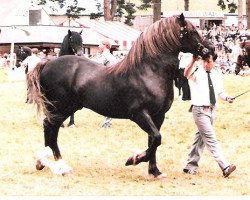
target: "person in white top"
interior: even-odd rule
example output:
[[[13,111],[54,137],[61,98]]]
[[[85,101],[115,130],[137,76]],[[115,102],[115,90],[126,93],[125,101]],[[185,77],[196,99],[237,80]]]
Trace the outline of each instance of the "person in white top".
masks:
[[[104,40],[103,40],[101,45],[99,45],[99,51],[100,55],[97,59],[97,63],[98,62],[108,67],[118,62],[119,60],[110,52],[111,46],[112,46],[110,41],[106,39]],[[102,125],[101,128],[107,128],[111,127],[112,123],[111,122],[112,119],[108,117],[106,117],[105,121]]]
[[[228,177],[236,168],[236,166],[228,163],[228,162],[224,157],[222,151],[218,142],[216,138],[216,134],[213,128],[213,123],[215,118],[216,104],[218,97],[223,100],[232,103],[234,99],[226,94],[224,90],[223,85],[222,78],[220,72],[214,68],[214,61],[211,55],[206,61],[193,59],[189,65],[185,68],[184,75],[188,78],[191,92],[191,102],[192,104],[191,109],[195,123],[198,129],[197,133],[195,135],[192,147],[190,152],[188,155],[187,163],[183,170],[184,173],[195,174],[197,171],[199,165],[198,164],[205,146],[212,155],[217,162],[223,173],[223,177]]]
[[[187,65],[191,62],[193,55],[190,53],[186,53],[180,52],[178,56],[179,62],[178,79],[179,83],[178,87],[179,91],[179,97],[181,94],[181,89],[182,91],[182,97],[181,97],[183,101],[189,100],[191,99],[190,94],[190,89],[187,78],[184,75],[184,70]]]
[[[24,61],[23,59],[22,66],[23,66],[27,69],[25,71],[27,75],[29,73],[36,67],[36,66],[41,60],[41,59],[38,55],[38,49],[36,48],[32,48],[31,51],[32,52],[31,56],[28,56]]]
[[[24,67],[25,67],[26,78],[27,86],[27,94],[26,103],[30,103],[29,98],[29,88],[28,81],[29,75],[36,66],[41,60],[41,59],[38,55],[38,49],[36,48],[32,48],[31,51],[32,52],[31,56],[29,56],[23,60],[22,64],[20,65]]]
[[[98,62],[106,66],[110,66],[114,64],[118,61],[114,55],[110,53],[111,46],[112,46],[110,41],[106,39],[104,40],[103,40],[101,45],[99,45],[99,52],[100,54],[98,58],[97,57],[97,62]]]

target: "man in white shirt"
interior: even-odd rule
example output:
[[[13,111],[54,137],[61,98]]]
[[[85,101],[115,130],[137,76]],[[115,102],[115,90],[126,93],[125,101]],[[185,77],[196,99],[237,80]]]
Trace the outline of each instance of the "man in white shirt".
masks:
[[[31,51],[32,52],[31,56],[29,56],[24,60],[23,61],[21,65],[21,66],[25,67],[26,78],[27,84],[27,96],[26,103],[29,103],[29,90],[28,79],[29,75],[36,66],[41,60],[40,56],[39,58],[38,55],[38,49],[36,48],[32,48]]]
[[[31,56],[28,56],[24,61],[23,59],[22,66],[26,67],[26,70],[25,70],[27,74],[31,72],[41,60],[40,56],[39,58],[38,55],[38,49],[36,48],[32,48],[31,51],[32,52]]]
[[[99,45],[99,52],[100,54],[98,58],[97,57],[97,62],[101,63],[106,66],[110,66],[114,64],[118,61],[114,55],[110,53],[111,46],[112,46],[110,41],[106,39],[107,40],[103,40],[101,45]]]
[[[222,151],[218,142],[216,138],[216,134],[213,129],[213,123],[215,118],[216,104],[218,97],[223,100],[231,103],[235,100],[224,92],[222,78],[220,72],[214,69],[214,61],[211,55],[206,61],[193,59],[189,65],[185,68],[184,75],[188,78],[191,92],[191,100],[192,106],[191,108],[194,120],[197,127],[198,131],[195,135],[192,147],[190,152],[188,155],[187,163],[183,170],[185,173],[194,174],[197,172],[198,167],[198,163],[200,159],[205,146],[212,155],[218,164],[222,171],[224,177],[228,177],[236,168],[236,166],[232,164],[229,164],[227,160],[223,157]]]
[[[179,97],[181,93],[180,89],[181,91],[182,89],[182,100],[184,101],[189,100],[191,99],[190,94],[190,89],[187,78],[184,75],[184,70],[187,65],[191,62],[193,55],[190,53],[186,53],[180,52],[178,56],[179,61],[180,59],[179,66],[178,77],[179,85],[178,90],[179,88]]]
[[[118,62],[118,61],[114,55],[110,53],[111,46],[112,46],[110,41],[106,39],[107,40],[103,40],[101,45],[99,45],[99,51],[100,55],[97,59],[97,63],[98,62],[108,67]],[[108,117],[106,117],[106,119],[104,123],[103,123],[101,127],[104,128],[106,128],[111,127],[112,123],[111,124],[112,119]]]

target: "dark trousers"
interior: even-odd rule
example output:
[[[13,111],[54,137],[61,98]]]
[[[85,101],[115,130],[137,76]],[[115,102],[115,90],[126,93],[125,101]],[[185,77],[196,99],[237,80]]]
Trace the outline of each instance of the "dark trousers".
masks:
[[[179,69],[179,75],[178,73],[179,81],[179,86],[182,91],[182,100],[186,101],[187,100],[191,100],[190,88],[188,83],[188,79],[184,76],[184,69]]]

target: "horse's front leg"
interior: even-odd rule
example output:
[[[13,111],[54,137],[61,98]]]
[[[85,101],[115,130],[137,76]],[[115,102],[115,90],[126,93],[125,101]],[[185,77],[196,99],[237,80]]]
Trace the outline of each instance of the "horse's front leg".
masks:
[[[136,165],[140,163],[141,162],[145,162],[149,161],[149,173],[154,175],[156,177],[160,176],[162,174],[159,170],[156,165],[156,152],[157,148],[161,143],[161,135],[149,114],[145,111],[143,111],[132,119],[135,122],[146,132],[148,133],[150,140],[149,138],[148,148],[147,150],[140,154],[136,154],[128,159],[125,165]]]
[[[43,151],[39,152],[36,167],[37,170],[41,170],[46,166],[47,166],[51,169],[53,173],[65,175],[70,174],[72,169],[63,161],[60,152],[57,142],[58,134],[60,126],[62,122],[56,122],[50,123],[45,117],[43,127],[44,125],[44,127],[45,149]],[[51,155],[53,155],[56,161],[57,162],[50,162],[48,158],[53,156]]]
[[[165,178],[165,174],[162,174],[159,170],[156,163],[157,163],[156,160],[156,151],[153,153],[152,154],[150,161],[149,159],[148,173],[153,175],[155,177],[161,178]],[[165,113],[160,114],[162,115],[157,115],[157,116],[153,118],[154,123],[159,131],[163,123],[165,117]],[[148,136],[148,146],[151,146],[152,142],[152,137],[150,136]]]

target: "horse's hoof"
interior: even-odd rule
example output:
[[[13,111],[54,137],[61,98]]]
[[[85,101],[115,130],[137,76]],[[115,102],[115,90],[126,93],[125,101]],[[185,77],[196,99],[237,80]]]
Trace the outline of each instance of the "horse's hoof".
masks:
[[[62,173],[62,175],[67,177],[68,176],[72,176],[73,174],[72,170]]]
[[[154,178],[161,180],[162,180],[167,178],[166,174],[162,173]]]
[[[45,167],[41,162],[40,160],[37,160],[36,167],[37,170],[41,170]]]
[[[71,128],[75,128],[76,127],[75,124],[68,124],[68,127]]]
[[[135,154],[129,158],[125,164],[125,166],[132,165],[136,165],[136,159],[138,155],[136,154]]]

